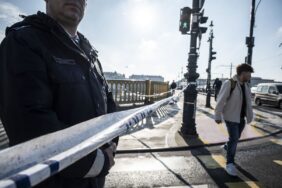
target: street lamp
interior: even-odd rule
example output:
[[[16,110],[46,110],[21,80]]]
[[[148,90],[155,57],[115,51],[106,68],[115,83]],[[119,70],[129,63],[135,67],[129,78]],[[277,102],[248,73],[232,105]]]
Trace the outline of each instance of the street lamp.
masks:
[[[211,108],[210,100],[211,96],[211,83],[210,85],[211,81],[211,64],[212,60],[216,59],[216,57],[214,55],[217,53],[213,51],[213,37],[214,39],[213,30],[213,21],[211,21],[210,28],[210,36],[208,40],[209,44],[210,44],[209,51],[209,56],[208,67],[206,71],[207,73],[207,86],[206,91],[207,89],[206,102],[206,106],[207,108]]]

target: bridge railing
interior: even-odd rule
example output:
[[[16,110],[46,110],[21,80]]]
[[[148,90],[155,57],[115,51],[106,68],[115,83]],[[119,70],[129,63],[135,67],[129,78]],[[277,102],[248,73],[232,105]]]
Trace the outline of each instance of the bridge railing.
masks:
[[[128,104],[133,104],[131,105],[140,104],[149,104],[167,97],[170,96],[169,89],[169,83],[167,82],[161,82],[146,80],[148,81],[128,80],[107,80],[109,85],[110,90],[112,91],[115,102],[119,105]]]

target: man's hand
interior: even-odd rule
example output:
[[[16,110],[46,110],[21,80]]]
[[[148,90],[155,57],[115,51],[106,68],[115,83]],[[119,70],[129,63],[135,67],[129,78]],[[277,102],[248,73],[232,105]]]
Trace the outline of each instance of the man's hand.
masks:
[[[110,146],[108,148],[104,149],[104,151],[107,155],[109,159],[110,165],[110,169],[113,165],[114,166],[115,163],[114,158],[114,153],[116,153],[116,148],[117,148],[116,144],[112,142]]]
[[[214,121],[218,124],[221,124],[222,122],[222,120],[216,120]]]

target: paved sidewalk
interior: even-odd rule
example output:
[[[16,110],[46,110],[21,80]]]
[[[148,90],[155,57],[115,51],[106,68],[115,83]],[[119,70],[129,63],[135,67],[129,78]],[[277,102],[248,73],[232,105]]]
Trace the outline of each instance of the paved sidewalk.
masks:
[[[139,124],[143,129],[121,137],[119,143],[118,150],[145,149],[150,149],[174,147],[195,145],[212,144],[226,142],[228,138],[228,134],[224,123],[219,125],[214,122],[213,118],[214,110],[209,108],[205,108],[205,96],[200,94],[198,95],[197,106],[196,121],[197,131],[199,135],[199,139],[190,139],[189,141],[183,139],[181,135],[179,135],[178,131],[181,127],[183,107],[183,97],[175,104],[165,106],[159,109],[152,117],[148,118]],[[261,137],[282,130],[282,118],[274,113],[255,110],[255,120],[250,124],[246,126],[242,134],[241,140]],[[215,107],[215,103],[213,98],[211,98],[212,107]]]

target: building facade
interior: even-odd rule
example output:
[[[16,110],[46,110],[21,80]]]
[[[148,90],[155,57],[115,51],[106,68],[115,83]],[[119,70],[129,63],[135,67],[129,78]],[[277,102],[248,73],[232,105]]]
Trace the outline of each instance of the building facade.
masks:
[[[104,77],[105,75],[106,80],[126,80],[125,74],[123,74],[115,72],[104,72]]]
[[[129,79],[136,80],[141,80],[145,81],[143,80],[148,80],[155,81],[164,82],[164,77],[160,76],[150,75],[136,75],[132,74],[134,75],[129,76]]]

